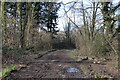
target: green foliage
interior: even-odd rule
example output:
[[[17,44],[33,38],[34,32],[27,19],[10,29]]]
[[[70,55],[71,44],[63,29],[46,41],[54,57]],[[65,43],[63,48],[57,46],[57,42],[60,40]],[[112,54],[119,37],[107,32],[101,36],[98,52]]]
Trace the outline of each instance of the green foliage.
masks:
[[[104,75],[97,73],[95,76],[95,78],[109,78],[105,75]]]
[[[44,28],[42,29],[48,32],[52,32],[50,33],[57,34],[55,33],[59,31],[55,29],[58,27],[56,27],[57,23],[57,20],[58,16],[57,11],[59,10],[60,6],[60,4],[55,2],[38,2],[40,3],[35,3],[35,11],[36,9],[35,14],[35,19],[37,20],[37,24],[36,22],[37,26],[39,24],[45,25],[47,28],[47,29]],[[40,13],[41,12],[43,13]]]
[[[49,33],[55,34],[60,30],[55,30],[58,28],[56,27],[57,23],[58,13],[57,13],[60,7],[60,4],[55,2],[29,2],[31,3],[23,2],[7,2],[3,4],[2,9],[2,25],[5,26],[5,29],[3,29],[3,45],[8,45],[4,47],[4,51],[10,50],[15,52],[18,53],[23,53],[24,49],[25,48],[31,46],[36,47],[36,45],[43,47],[42,48],[49,47],[51,43],[50,42],[49,45],[44,38],[44,41],[42,45],[42,43],[43,39],[39,45],[36,41],[39,41],[39,33],[38,29],[40,29]],[[45,46],[44,43],[44,42],[47,43]],[[48,34],[44,36],[49,36]],[[22,48],[23,48],[23,50],[19,49]],[[49,38],[48,41],[48,43],[49,42]],[[37,39],[32,39],[35,38]],[[27,42],[28,40],[28,44]],[[34,43],[36,44],[33,44]]]
[[[15,70],[15,65],[11,65],[11,66],[6,68],[1,71],[3,72],[0,72],[0,76],[5,77],[9,76],[10,72],[13,70]]]

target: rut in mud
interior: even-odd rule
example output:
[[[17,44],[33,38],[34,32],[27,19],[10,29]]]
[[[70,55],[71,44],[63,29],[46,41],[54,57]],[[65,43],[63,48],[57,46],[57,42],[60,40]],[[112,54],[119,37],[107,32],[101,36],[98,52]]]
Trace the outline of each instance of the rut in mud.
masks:
[[[26,67],[22,68],[18,71],[14,72],[11,73],[9,77],[10,79],[17,78],[15,79],[20,78],[89,78],[94,77],[94,74],[95,76],[97,69],[98,71],[98,72],[114,77],[114,74],[109,73],[111,72],[106,72],[108,71],[106,67],[104,66],[106,65],[98,64],[93,64],[88,60],[83,61],[81,62],[77,62],[71,58],[69,56],[69,51],[67,50],[56,50],[58,51],[49,52],[49,54],[47,54],[41,57],[37,56],[39,57],[37,58],[33,61],[28,63]],[[70,68],[74,68],[78,69],[78,71],[72,72],[67,72],[68,68],[69,70]],[[89,71],[88,70],[86,74],[86,72],[83,68],[82,70],[83,64],[85,68],[86,67]]]

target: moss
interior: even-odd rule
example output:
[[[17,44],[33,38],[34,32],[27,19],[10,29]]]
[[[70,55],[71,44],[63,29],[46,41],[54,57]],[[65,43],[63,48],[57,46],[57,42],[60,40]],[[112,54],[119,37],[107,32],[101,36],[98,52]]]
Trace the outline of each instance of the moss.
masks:
[[[9,76],[10,72],[13,70],[15,70],[15,65],[11,65],[11,66],[6,68],[1,71],[3,72],[0,72],[0,76],[2,77],[6,77]]]

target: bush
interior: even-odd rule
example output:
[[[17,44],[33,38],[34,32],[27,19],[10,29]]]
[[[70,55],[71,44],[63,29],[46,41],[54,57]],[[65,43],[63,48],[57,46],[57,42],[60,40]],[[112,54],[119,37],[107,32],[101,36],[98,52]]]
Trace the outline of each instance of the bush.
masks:
[[[77,49],[79,49],[80,54],[83,54],[87,56],[87,55],[91,55],[92,51],[92,42],[88,39],[88,35],[80,35],[77,31],[75,34],[74,32],[75,38],[75,44]]]
[[[42,32],[40,33],[39,34],[39,38],[38,35],[34,41],[33,47],[34,45],[35,47],[35,49],[38,50],[47,50],[52,49],[52,39],[51,34],[43,32]]]
[[[111,50],[111,48],[107,43],[103,36],[101,35],[103,34],[98,34],[95,39],[92,46],[93,46],[92,51],[93,49],[93,53],[95,53],[97,55],[108,55],[108,54]]]
[[[94,55],[94,56],[101,55],[109,55],[110,51],[112,50],[111,47],[107,42],[103,36],[103,34],[102,33],[98,33],[93,40],[89,39],[89,35],[87,34],[82,35],[77,31],[75,32],[74,33],[74,37],[72,38],[75,38],[75,44],[77,49],[79,49],[80,54],[82,54],[83,56],[83,54],[87,56]],[[81,29],[81,32],[84,33],[84,30]]]

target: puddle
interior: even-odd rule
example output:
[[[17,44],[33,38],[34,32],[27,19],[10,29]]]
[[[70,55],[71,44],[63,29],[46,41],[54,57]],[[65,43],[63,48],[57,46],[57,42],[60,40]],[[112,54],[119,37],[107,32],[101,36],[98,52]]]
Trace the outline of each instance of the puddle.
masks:
[[[80,70],[76,68],[69,68],[65,71],[70,72],[79,72]]]

